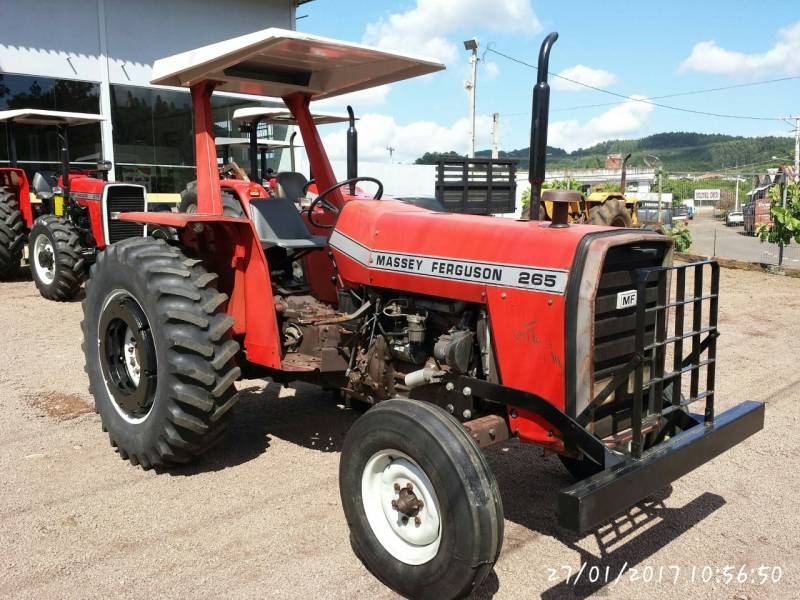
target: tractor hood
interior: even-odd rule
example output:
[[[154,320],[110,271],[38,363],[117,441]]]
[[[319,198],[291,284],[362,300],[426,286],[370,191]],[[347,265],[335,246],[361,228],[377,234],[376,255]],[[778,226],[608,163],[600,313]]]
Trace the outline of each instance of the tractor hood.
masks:
[[[476,302],[484,300],[486,287],[530,291],[556,295],[565,294],[571,266],[579,243],[584,236],[601,228],[592,226],[574,225],[564,228],[549,228],[549,223],[437,212],[387,199],[382,201],[360,200],[348,202],[343,209],[330,240],[340,274],[345,282],[391,288]]]

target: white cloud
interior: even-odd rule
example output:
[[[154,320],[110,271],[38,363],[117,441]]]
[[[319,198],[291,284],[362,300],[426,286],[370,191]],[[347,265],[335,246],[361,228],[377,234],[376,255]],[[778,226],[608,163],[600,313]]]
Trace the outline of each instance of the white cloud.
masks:
[[[469,129],[468,119],[462,118],[449,127],[428,121],[419,121],[404,125],[399,124],[391,117],[378,114],[364,114],[358,124],[359,161],[384,161],[389,159],[388,147],[394,147],[394,161],[410,162],[428,152],[453,150],[464,154],[468,151]],[[331,159],[337,160],[346,158],[346,131],[340,130],[323,136],[323,142]],[[476,149],[490,147],[492,118],[487,115],[477,115],[476,120]]]
[[[483,64],[485,70],[485,74],[487,79],[492,80],[496,78],[499,74],[499,69],[498,65],[494,62],[490,61],[484,61]]]
[[[791,26],[778,30],[776,43],[767,52],[749,54],[720,48],[713,40],[700,42],[694,46],[689,57],[680,64],[679,72],[694,72],[721,75],[730,75],[747,78],[759,75],[766,71],[781,72],[790,75],[800,75],[800,20]],[[768,34],[760,39],[769,39]]]
[[[497,0],[490,2],[483,0],[417,0],[415,7],[405,12],[394,13],[373,23],[368,24],[363,39],[364,43],[390,50],[407,51],[434,58],[446,63],[452,63],[463,50],[460,43],[456,44],[446,38],[448,34],[464,31],[469,35],[471,30],[479,28],[506,33],[534,34],[541,29],[541,25],[534,13],[529,0]]]
[[[579,64],[561,71],[558,75],[584,83],[592,86],[604,88],[616,83],[617,79],[617,75],[602,69],[597,69]],[[584,87],[554,76],[551,80],[551,85],[555,90],[566,91],[583,91],[589,89]]]
[[[568,151],[590,146],[602,141],[624,137],[629,137],[637,134],[646,123],[654,108],[652,104],[628,100],[622,104],[614,107],[583,124],[576,120],[550,122],[548,136],[548,145],[563,148]],[[633,96],[633,98],[645,99],[643,96]]]

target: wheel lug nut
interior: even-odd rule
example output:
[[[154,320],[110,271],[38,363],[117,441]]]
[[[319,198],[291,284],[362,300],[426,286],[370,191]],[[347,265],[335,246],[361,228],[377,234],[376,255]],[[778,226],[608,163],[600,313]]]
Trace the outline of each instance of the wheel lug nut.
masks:
[[[392,508],[396,510],[397,510],[397,502],[396,500],[392,500],[391,503]]]
[[[414,519],[415,525],[418,526],[421,524],[421,518],[418,516],[417,515]]]
[[[409,482],[406,486],[406,488],[409,493],[413,491],[413,486],[411,482]]]
[[[422,500],[418,500],[417,503],[417,509],[420,510],[423,508],[424,504]]]
[[[401,519],[401,520],[404,525],[408,523],[408,518],[407,516],[403,516]]]
[[[401,486],[397,483],[395,483],[394,485],[394,489],[397,493],[398,492],[401,490]]]

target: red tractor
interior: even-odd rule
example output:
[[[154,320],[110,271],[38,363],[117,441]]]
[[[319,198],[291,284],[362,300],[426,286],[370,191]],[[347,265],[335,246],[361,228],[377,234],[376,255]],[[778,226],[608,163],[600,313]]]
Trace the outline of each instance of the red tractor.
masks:
[[[488,575],[501,550],[504,520],[501,496],[481,448],[515,437],[556,453],[579,481],[559,494],[559,523],[576,531],[590,530],[763,428],[764,404],[749,401],[716,415],[714,391],[719,270],[713,261],[673,267],[671,239],[651,231],[567,223],[567,211],[577,192],[545,191],[543,200],[555,203],[551,221],[537,221],[546,148],[547,64],[555,33],[542,44],[534,103],[531,152],[534,220],[520,221],[436,212],[383,197],[381,182],[365,176],[336,181],[309,110],[309,102],[438,71],[444,67],[434,61],[286,30],[268,29],[155,62],[153,84],[190,87],[194,105],[199,207],[195,214],[145,213],[120,215],[126,222],[174,227],[178,240],[132,239],[116,243],[99,255],[87,288],[83,327],[86,369],[101,422],[122,458],[148,469],[192,460],[223,436],[236,402],[235,382],[243,372],[281,382],[309,381],[340,390],[347,398],[371,406],[348,432],[341,455],[339,477],[342,503],[355,553],[378,579],[407,597],[464,597]],[[287,197],[250,199],[247,218],[224,216],[212,130],[210,98],[214,89],[281,97],[298,123],[320,193],[302,214]],[[353,196],[347,188],[365,180],[378,187],[372,198]]]
[[[96,169],[75,169],[70,166],[67,135],[68,127],[101,122],[104,118],[99,115],[32,109],[18,109],[0,112],[0,121],[7,123],[10,153],[10,168],[0,168],[0,280],[16,276],[23,256],[23,245],[28,241],[30,270],[36,286],[45,298],[62,301],[74,299],[98,252],[108,245],[129,237],[142,237],[146,231],[143,224],[122,221],[117,217],[125,212],[141,212],[146,210],[145,187],[138,185],[108,182],[106,176],[110,163],[99,161]],[[39,171],[29,183],[26,171],[18,166],[14,129],[15,124],[57,126],[61,173]]]

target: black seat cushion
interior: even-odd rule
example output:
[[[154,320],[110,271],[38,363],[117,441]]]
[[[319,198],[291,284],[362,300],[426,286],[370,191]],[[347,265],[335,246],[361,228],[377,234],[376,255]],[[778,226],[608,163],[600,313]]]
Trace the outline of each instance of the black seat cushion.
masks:
[[[53,194],[53,189],[57,184],[57,177],[54,172],[46,171],[39,171],[34,174],[32,185],[34,193],[40,197],[50,198]]]
[[[302,218],[293,200],[285,197],[278,197],[250,201],[250,215],[262,244],[266,247],[276,246],[287,249],[315,249],[327,247],[327,236],[317,236],[311,234]]]
[[[277,193],[278,197],[285,197],[290,199],[296,201],[304,196],[303,190],[308,181],[306,177],[301,173],[297,172],[281,172],[276,175]]]

